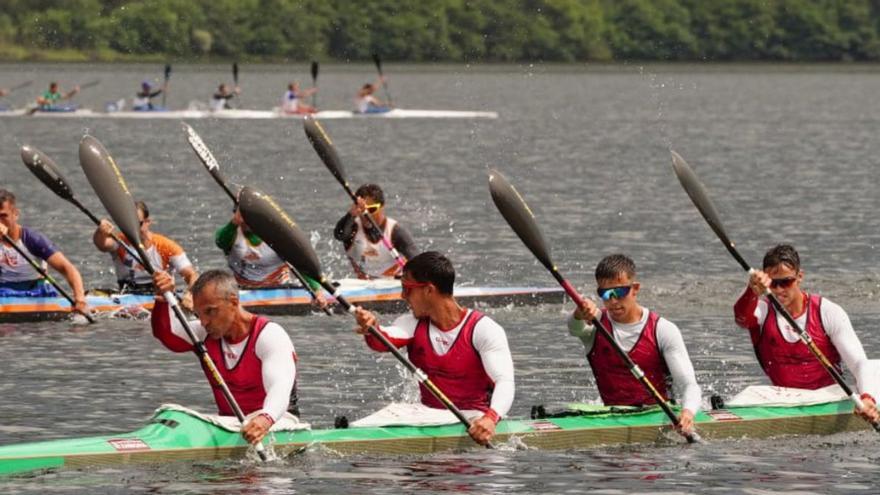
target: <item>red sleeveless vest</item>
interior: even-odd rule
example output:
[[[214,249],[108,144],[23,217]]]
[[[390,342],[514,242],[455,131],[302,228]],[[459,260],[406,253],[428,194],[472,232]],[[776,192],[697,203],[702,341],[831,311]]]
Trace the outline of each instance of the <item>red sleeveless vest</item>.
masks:
[[[205,339],[204,343],[208,353],[245,415],[261,409],[265,400],[266,394],[262,378],[262,363],[256,354],[255,347],[259,336],[270,320],[260,316],[256,316],[253,321],[252,328],[243,352],[235,366],[231,369],[227,368],[226,362],[222,352],[221,339]],[[203,363],[203,370],[211,386],[220,415],[227,416],[235,416],[233,410],[229,405],[221,389]],[[294,383],[289,410],[293,411],[296,407],[296,383]],[[297,360],[295,352],[293,358]]]
[[[472,342],[474,328],[483,315],[473,309],[466,319],[455,341],[445,355],[438,355],[431,344],[429,333],[430,319],[424,318],[419,320],[413,337],[407,345],[408,355],[413,364],[424,371],[435,385],[460,409],[485,411],[489,409],[494,383],[485,371],[481,359]],[[430,407],[441,409],[446,407],[424,386],[420,383],[421,403]]]
[[[836,383],[819,361],[800,340],[790,343],[784,339],[777,322],[777,312],[771,303],[768,308],[768,313],[759,333],[757,329],[750,331],[757,358],[773,385],[805,389],[817,389]],[[825,330],[821,318],[821,297],[817,295],[809,295],[806,302],[806,330],[820,350],[840,372],[841,358]]]
[[[587,357],[595,377],[600,395],[605,405],[623,405],[636,406],[656,403],[654,398],[632,374],[629,368],[617,353],[611,343],[597,330],[592,348]],[[668,398],[667,385],[670,373],[658,346],[656,332],[659,316],[653,312],[649,312],[648,318],[635,345],[628,353],[629,357],[639,366],[663,398]],[[613,327],[606,310],[602,310],[601,321],[613,336]]]

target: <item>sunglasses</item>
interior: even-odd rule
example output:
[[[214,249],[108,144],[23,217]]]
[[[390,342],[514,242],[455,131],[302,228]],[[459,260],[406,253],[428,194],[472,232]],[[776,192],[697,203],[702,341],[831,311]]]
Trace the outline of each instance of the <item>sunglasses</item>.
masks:
[[[382,204],[380,203],[373,203],[375,204],[366,205],[366,210],[370,213],[374,213],[379,210],[382,206]]]
[[[630,286],[625,286],[605,288],[598,288],[597,291],[598,296],[604,301],[608,301],[613,297],[618,299],[626,297],[630,292],[633,286],[629,285]]]
[[[772,279],[770,285],[771,288],[781,288],[786,289],[792,286],[797,279],[797,277],[785,277],[787,278]]]
[[[401,286],[404,291],[408,291],[413,289],[430,286],[432,284],[429,282],[424,282],[405,280],[401,279]]]

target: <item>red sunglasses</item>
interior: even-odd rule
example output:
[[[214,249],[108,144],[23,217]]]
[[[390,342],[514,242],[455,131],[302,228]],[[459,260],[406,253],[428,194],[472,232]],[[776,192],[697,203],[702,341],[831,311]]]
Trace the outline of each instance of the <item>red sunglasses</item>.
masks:
[[[431,285],[431,282],[424,282],[404,280],[402,278],[401,283],[402,289],[407,291],[413,289],[424,287]]]

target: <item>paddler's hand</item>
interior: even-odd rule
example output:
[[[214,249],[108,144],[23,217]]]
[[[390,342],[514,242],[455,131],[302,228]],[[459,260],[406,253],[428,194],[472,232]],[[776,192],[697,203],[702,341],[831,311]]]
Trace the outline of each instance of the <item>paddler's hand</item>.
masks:
[[[369,311],[357,306],[354,313],[358,326],[354,330],[357,334],[364,335],[369,333],[368,327],[372,326],[378,329],[378,321],[375,315]]]
[[[193,312],[193,297],[191,291],[187,290],[180,299],[180,303],[183,308],[189,312]]]
[[[329,306],[329,303],[323,291],[316,291],[315,296],[312,301],[313,305],[321,309],[323,309]]]
[[[243,426],[241,431],[242,435],[250,444],[258,444],[268,432],[273,423],[267,414],[259,414],[251,419]]]
[[[154,273],[152,277],[156,293],[157,296],[161,297],[165,292],[174,292],[174,280],[172,276],[165,271],[159,270]]]
[[[0,237],[7,236],[9,232],[7,226],[1,223],[0,224]]]
[[[591,321],[595,319],[598,319],[601,314],[600,310],[592,300],[588,299],[584,299],[584,305],[576,308],[573,314],[574,318],[578,320]]]
[[[105,236],[109,237],[114,233],[114,228],[112,224],[109,220],[105,219],[101,219],[98,227],[98,231]]]
[[[82,297],[75,299],[74,309],[78,312],[85,315],[89,315],[89,310],[86,298]]]
[[[357,197],[355,203],[353,203],[349,211],[350,215],[355,218],[363,215],[366,211],[366,203],[365,199],[361,197]]]
[[[759,296],[764,294],[771,284],[771,277],[764,272],[756,269],[750,276],[749,283],[749,287],[755,294]]]
[[[245,223],[243,218],[238,207],[236,207],[233,214],[231,221],[234,225],[239,226],[243,226]]]
[[[493,418],[489,417],[487,414],[473,421],[472,421],[468,431],[468,433],[475,442],[481,445],[486,445],[491,441],[495,434],[496,424]]]
[[[687,409],[683,409],[679,417],[679,422],[675,429],[681,434],[685,435],[693,433],[694,429],[694,414],[691,410]]]
[[[880,411],[878,411],[876,403],[873,397],[868,394],[862,394],[861,399],[864,408],[860,410],[856,407],[853,412],[860,417],[873,424],[880,420]]]

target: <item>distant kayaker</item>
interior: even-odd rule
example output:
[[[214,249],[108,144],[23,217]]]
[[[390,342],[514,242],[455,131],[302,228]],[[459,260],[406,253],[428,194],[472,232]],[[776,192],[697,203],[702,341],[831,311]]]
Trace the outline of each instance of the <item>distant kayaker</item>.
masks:
[[[219,85],[217,92],[214,93],[211,100],[211,110],[214,111],[224,110],[233,108],[230,100],[241,94],[241,88],[238,85],[231,89],[226,83]]]
[[[88,311],[82,278],[78,270],[52,242],[42,234],[30,228],[22,226],[18,223],[20,212],[17,207],[15,194],[7,190],[0,188],[0,236],[7,235],[20,248],[40,260],[44,270],[49,266],[64,276],[73,292],[76,310],[84,315]],[[53,287],[38,274],[25,258],[4,241],[0,241],[0,290],[23,296],[57,296]]]
[[[586,356],[594,375],[600,396],[605,406],[635,406],[655,404],[655,399],[633,375],[625,362],[589,321],[600,320],[637,365],[641,368],[662,397],[669,399],[672,384],[680,396],[681,411],[677,427],[681,434],[693,433],[694,418],[701,404],[701,391],[696,379],[694,369],[680,331],[676,325],[639,304],[637,298],[640,288],[633,259],[621,254],[614,254],[601,259],[595,270],[597,293],[604,306],[601,310],[590,299],[585,299],[585,306],[575,310],[567,322],[570,334],[580,339],[586,348]]]
[[[74,86],[72,90],[65,94],[61,92],[57,82],[51,82],[48,90],[39,97],[37,99],[37,104],[40,109],[48,109],[56,105],[60,101],[70,99],[79,92],[80,88],[78,85]]]
[[[251,231],[244,221],[238,208],[236,208],[230,221],[215,232],[215,243],[226,255],[229,267],[234,275],[238,284],[245,289],[272,287],[290,284],[291,278],[288,264],[278,256],[276,252]],[[322,307],[328,303],[318,282],[304,276],[312,289],[316,294],[316,303]]]
[[[390,111],[392,108],[377,98],[374,94],[380,84],[384,82],[384,77],[380,77],[376,83],[365,83],[358,92],[355,100],[356,106],[356,112],[365,114],[374,113],[382,113]]]
[[[804,275],[798,253],[792,245],[782,244],[769,249],[763,258],[763,270],[757,270],[751,275],[746,289],[735,304],[734,311],[737,325],[748,330],[759,362],[773,385],[812,390],[836,384],[834,380],[786,321],[762,295],[769,289],[794,319],[801,329],[805,329],[819,349],[840,372],[843,361],[855,378],[865,409],[856,413],[874,423],[880,418],[876,405],[876,396],[880,378],[869,360],[846,312],[837,304],[816,294],[808,294],[800,288]]]
[[[142,82],[140,91],[136,93],[136,97],[133,101],[133,110],[138,111],[145,111],[154,110],[155,108],[151,99],[157,96],[167,89],[168,81],[166,80],[162,87],[153,91],[152,84],[146,80]]]
[[[4,97],[8,95],[10,93],[9,89],[4,88],[0,88],[0,97]]]
[[[190,325],[197,339],[203,340],[208,353],[247,418],[241,430],[244,439],[253,444],[259,442],[276,422],[287,412],[298,415],[296,384],[297,371],[296,366],[297,356],[292,342],[284,328],[264,317],[252,314],[240,306],[239,289],[232,274],[224,270],[209,270],[200,276],[192,288],[194,311],[199,318]],[[157,296],[151,319],[153,335],[172,352],[187,352],[193,350],[193,345],[182,326],[171,314],[170,307],[161,296]],[[233,416],[234,412],[210,372],[202,366],[213,391],[219,414],[223,416]],[[157,271],[152,278],[158,294],[174,290],[173,278],[167,272]]]
[[[311,114],[317,111],[315,107],[303,103],[303,99],[316,93],[319,90],[315,87],[304,89],[300,89],[298,82],[293,81],[288,85],[288,89],[283,96],[281,108],[283,113],[288,114]]]
[[[498,421],[507,414],[513,402],[515,390],[514,366],[504,329],[489,317],[459,305],[453,295],[455,271],[449,259],[438,252],[425,252],[408,261],[401,280],[402,296],[411,309],[411,313],[398,317],[390,326],[380,326],[375,314],[358,307],[355,314],[359,325],[356,332],[365,336],[367,345],[377,352],[389,352],[380,340],[368,333],[368,326],[376,327],[398,348],[406,347],[409,358],[471,421],[468,433],[477,443],[486,444],[493,438]],[[424,386],[420,384],[421,404],[436,409],[445,409],[444,405]]]
[[[198,279],[198,274],[181,246],[174,241],[160,234],[151,232],[152,219],[146,204],[142,201],[136,201],[136,207],[140,228],[140,236],[151,263],[156,269],[177,271],[183,278],[189,288]],[[128,292],[152,293],[154,289],[151,276],[140,263],[135,260],[127,250],[112,238],[114,227],[108,220],[102,219],[93,236],[93,242],[100,251],[110,253],[116,273],[119,289]],[[131,245],[123,233],[116,234],[125,243]]]
[[[364,279],[400,276],[401,270],[390,250],[382,242],[383,235],[389,239],[393,247],[404,257],[408,259],[419,253],[409,233],[395,220],[385,216],[385,199],[383,190],[376,184],[363,184],[355,193],[358,203],[353,203],[348,213],[337,222],[334,232],[335,239],[342,242],[347,255],[358,277]],[[368,212],[382,231],[376,231],[365,215]]]

